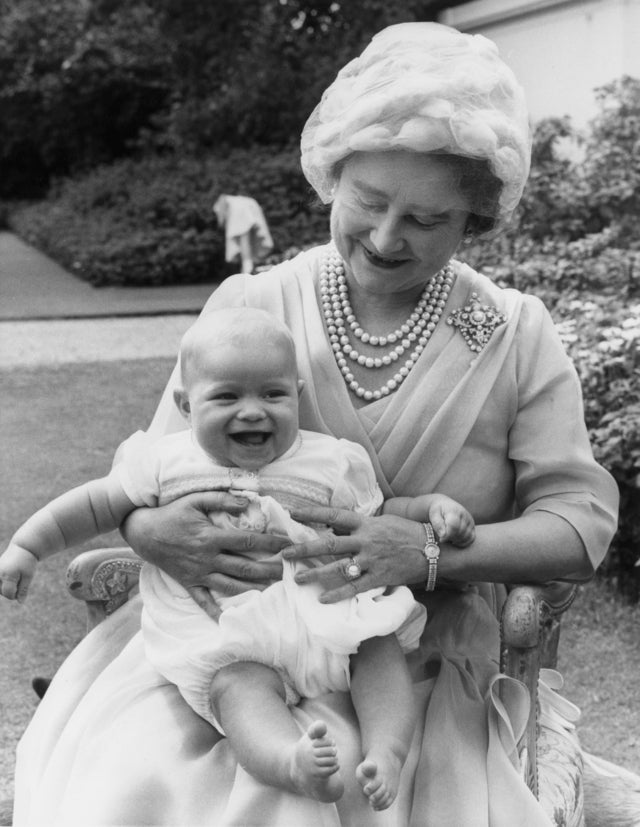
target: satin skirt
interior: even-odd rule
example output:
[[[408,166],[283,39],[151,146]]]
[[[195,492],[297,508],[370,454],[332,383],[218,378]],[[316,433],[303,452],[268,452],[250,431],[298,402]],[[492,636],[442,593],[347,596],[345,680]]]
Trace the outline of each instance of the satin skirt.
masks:
[[[300,827],[307,824],[316,827],[511,827],[515,824],[548,827],[553,823],[524,783],[515,747],[528,716],[529,696],[523,684],[499,675],[499,627],[491,607],[478,593],[439,594],[417,651],[409,656],[419,713],[409,757],[403,771],[398,798],[388,810],[373,813],[355,778],[355,768],[361,759],[359,732],[349,695],[340,691],[303,701],[291,711],[303,731],[312,720],[324,719],[338,746],[345,793],[337,803],[322,803],[269,787],[252,778],[238,765],[226,739],[190,709],[176,688],[161,676],[146,659],[140,632],[140,599],[135,598],[91,632],[70,655],[56,675],[18,747],[14,825],[92,826],[155,825],[234,827]]]

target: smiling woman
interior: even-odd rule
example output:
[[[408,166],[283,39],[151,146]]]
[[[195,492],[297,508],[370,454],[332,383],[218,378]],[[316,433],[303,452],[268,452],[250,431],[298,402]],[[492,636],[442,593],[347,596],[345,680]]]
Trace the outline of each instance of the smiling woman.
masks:
[[[316,452],[296,480],[273,495],[307,524],[332,526],[334,534],[304,537],[284,548],[285,570],[316,595],[314,609],[377,593],[407,595],[427,620],[406,660],[388,652],[393,675],[404,681],[399,691],[391,680],[370,716],[355,700],[368,675],[388,676],[386,669],[342,671],[345,684],[305,686],[287,721],[266,740],[279,756],[269,771],[295,766],[287,744],[302,738],[306,757],[318,746],[334,781],[287,784],[244,771],[251,757],[213,725],[231,695],[216,683],[203,656],[207,634],[194,633],[187,644],[160,611],[152,617],[155,647],[146,648],[136,599],[72,653],[22,742],[18,764],[17,824],[57,823],[114,825],[126,823],[288,827],[293,824],[500,827],[581,824],[582,788],[559,764],[582,764],[572,727],[557,711],[569,708],[548,685],[541,692],[540,726],[553,719],[554,754],[538,801],[527,785],[528,756],[518,751],[518,736],[531,704],[526,686],[499,674],[499,618],[509,583],[588,579],[601,562],[615,529],[618,498],[614,481],[593,459],[583,419],[579,382],[547,311],[538,299],[500,287],[454,258],[465,233],[496,233],[510,219],[528,176],[530,139],[523,91],[491,41],[433,24],[415,23],[386,28],[338,75],[309,119],[302,136],[302,165],[309,182],[331,207],[331,240],[260,276],[234,275],[215,291],[197,324],[217,331],[222,310],[246,307],[268,311],[291,330],[297,357],[297,377],[286,389],[287,406],[297,403],[302,430],[353,442],[368,457],[385,500],[383,514],[354,514],[322,494],[327,472],[334,483],[344,477],[325,451]],[[204,493],[132,512],[123,528],[128,541],[162,579],[167,571],[184,592],[233,597],[263,588],[280,575],[266,559],[283,545],[270,534],[223,530],[209,516],[221,503],[203,476]],[[240,426],[223,426],[225,447],[235,459],[271,448],[262,426],[277,403],[257,393],[253,362],[270,363],[272,345],[266,341],[235,362],[249,391],[224,387],[221,399],[202,394],[202,409],[234,407],[249,396],[249,415]],[[172,400],[182,381],[177,367],[143,441],[184,440],[185,421]],[[460,503],[455,518],[417,512],[410,501],[443,495]],[[298,659],[307,655],[307,640],[288,615],[280,622]],[[367,660],[370,640],[354,644],[347,621],[335,637]],[[180,630],[202,629],[210,619],[196,606]],[[371,722],[374,729],[392,749],[375,756]],[[265,466],[256,472],[258,490],[266,491]],[[247,738],[265,756],[265,738]],[[105,720],[119,737],[104,737]],[[266,624],[252,624],[257,638]],[[305,382],[299,399],[294,381]]]

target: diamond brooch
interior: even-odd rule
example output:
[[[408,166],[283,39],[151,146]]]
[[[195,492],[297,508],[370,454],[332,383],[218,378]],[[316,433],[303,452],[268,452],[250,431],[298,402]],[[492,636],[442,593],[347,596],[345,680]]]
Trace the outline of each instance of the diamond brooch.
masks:
[[[460,331],[471,351],[478,353],[484,348],[496,328],[506,322],[507,317],[495,307],[481,303],[479,295],[474,292],[471,296],[471,302],[462,308],[452,312],[447,319],[446,323],[455,327]]]

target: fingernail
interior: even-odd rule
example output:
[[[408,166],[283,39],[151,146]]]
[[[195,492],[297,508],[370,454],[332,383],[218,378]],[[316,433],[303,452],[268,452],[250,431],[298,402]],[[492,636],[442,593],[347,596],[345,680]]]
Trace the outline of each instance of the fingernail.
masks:
[[[283,548],[281,553],[282,553],[283,558],[288,559],[289,559],[293,557],[294,549],[291,547],[287,547]]]

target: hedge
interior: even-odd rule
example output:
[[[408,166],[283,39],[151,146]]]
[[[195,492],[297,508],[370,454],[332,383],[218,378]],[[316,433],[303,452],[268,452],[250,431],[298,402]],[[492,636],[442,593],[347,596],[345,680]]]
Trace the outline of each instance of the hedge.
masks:
[[[230,270],[225,263],[223,230],[219,228],[211,207],[220,193],[254,196],[263,209],[274,240],[274,257],[280,257],[290,248],[308,246],[328,236],[328,212],[318,201],[300,171],[298,149],[259,149],[230,152],[227,156],[203,159],[154,156],[126,160],[98,168],[81,177],[61,180],[52,188],[46,200],[16,209],[8,222],[18,234],[83,279],[95,285],[152,286],[216,281]]]

